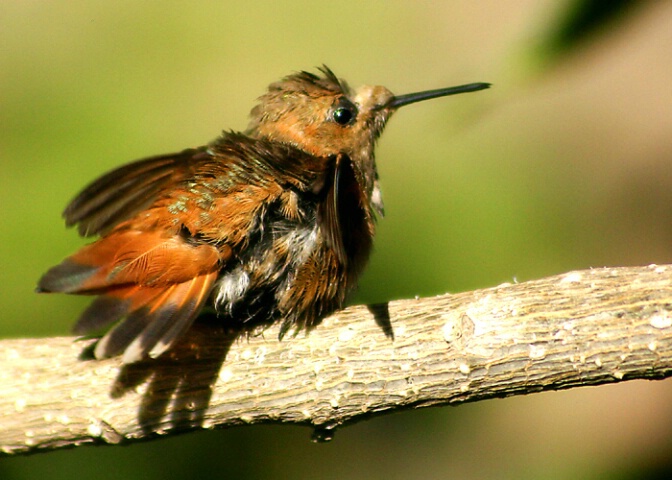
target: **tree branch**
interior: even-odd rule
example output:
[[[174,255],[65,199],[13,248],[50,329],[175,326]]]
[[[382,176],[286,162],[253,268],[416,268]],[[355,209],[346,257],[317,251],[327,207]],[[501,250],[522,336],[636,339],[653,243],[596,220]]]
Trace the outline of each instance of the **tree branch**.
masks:
[[[312,425],[325,440],[335,427],[381,413],[410,408],[461,403],[481,399],[641,378],[660,380],[672,372],[672,265],[626,268],[606,268],[574,272],[540,280],[433,298],[395,301],[386,306],[349,308],[328,318],[308,334],[277,341],[277,325],[260,335],[241,338],[214,322],[200,321],[176,349],[156,360],[123,367],[118,358],[104,361],[86,360],[92,340],[75,342],[73,337],[0,341],[0,450],[6,454],[34,452],[87,443],[122,443],[185,430],[267,422]]]

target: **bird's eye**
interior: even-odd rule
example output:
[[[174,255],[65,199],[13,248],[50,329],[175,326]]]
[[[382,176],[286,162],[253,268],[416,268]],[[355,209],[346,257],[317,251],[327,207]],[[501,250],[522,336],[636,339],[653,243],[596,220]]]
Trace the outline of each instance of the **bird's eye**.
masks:
[[[333,113],[333,118],[335,122],[341,125],[346,125],[350,123],[353,118],[353,114],[351,110],[345,107],[338,107]]]
[[[351,124],[354,120],[357,114],[357,110],[355,106],[348,100],[342,97],[334,109],[332,113],[332,117],[334,121],[340,125],[345,126]]]

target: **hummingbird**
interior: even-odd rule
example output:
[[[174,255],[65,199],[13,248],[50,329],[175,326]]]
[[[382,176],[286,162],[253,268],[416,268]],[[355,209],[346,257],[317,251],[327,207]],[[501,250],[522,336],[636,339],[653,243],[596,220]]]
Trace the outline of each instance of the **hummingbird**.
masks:
[[[490,84],[476,83],[397,96],[383,86],[363,86],[355,90],[323,65],[318,74],[302,71],[271,84],[250,113],[250,124],[244,132],[227,131],[206,146],[139,160],[113,170],[89,184],[67,206],[62,214],[68,227],[77,225],[81,237],[100,237],[46,272],[39,281],[37,291],[97,296],[74,325],[76,335],[108,330],[95,344],[94,355],[98,359],[121,355],[125,365],[162,355],[186,332],[206,305],[213,307],[223,322],[281,323],[280,336],[316,326],[322,318],[343,307],[348,294],[356,285],[371,252],[377,218],[385,213],[373,149],[391,115],[402,106],[428,99],[486,89]]]

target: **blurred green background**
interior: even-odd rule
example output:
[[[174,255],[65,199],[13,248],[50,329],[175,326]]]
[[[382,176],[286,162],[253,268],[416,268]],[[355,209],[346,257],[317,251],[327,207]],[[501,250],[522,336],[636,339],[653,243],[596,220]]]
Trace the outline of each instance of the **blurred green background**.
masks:
[[[172,152],[211,141],[223,129],[244,129],[248,112],[268,84],[293,71],[326,64],[352,84],[383,84],[398,94],[476,81],[493,82],[492,90],[414,105],[398,113],[387,127],[377,151],[387,215],[380,223],[374,254],[355,302],[374,302],[487,287],[514,280],[522,281],[579,268],[672,262],[672,2],[509,0],[430,2],[131,2],[54,1],[0,3],[0,202],[3,222],[0,231],[0,337],[28,337],[66,334],[87,299],[33,294],[38,276],[84,242],[65,228],[59,215],[68,200],[91,179],[119,164],[153,154]],[[669,478],[672,467],[672,382],[640,382],[488,401],[456,408],[426,409],[379,418],[340,430],[330,444],[312,444],[307,428],[262,426],[193,433],[126,447],[89,447],[0,461],[1,479],[167,479],[180,478],[460,479]]]

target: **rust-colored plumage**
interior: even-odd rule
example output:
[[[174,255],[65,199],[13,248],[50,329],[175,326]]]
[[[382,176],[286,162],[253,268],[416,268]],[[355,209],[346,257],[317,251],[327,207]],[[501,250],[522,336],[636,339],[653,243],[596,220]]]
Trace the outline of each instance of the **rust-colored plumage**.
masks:
[[[375,229],[375,216],[383,213],[373,148],[390,115],[400,106],[424,99],[487,88],[488,84],[475,84],[396,97],[384,87],[362,87],[354,92],[325,66],[320,77],[303,71],[273,84],[252,111],[249,128],[243,133],[225,133],[208,146],[134,162],[108,173],[85,188],[66,208],[64,215],[68,226],[78,225],[80,235],[101,237],[48,271],[39,282],[38,291],[98,295],[74,326],[77,333],[88,333],[116,323],[95,346],[97,359],[122,354],[125,364],[164,353],[189,327],[210,298],[220,316],[235,322],[282,322],[281,336],[291,328],[312,327],[326,315],[343,306],[369,256]]]

